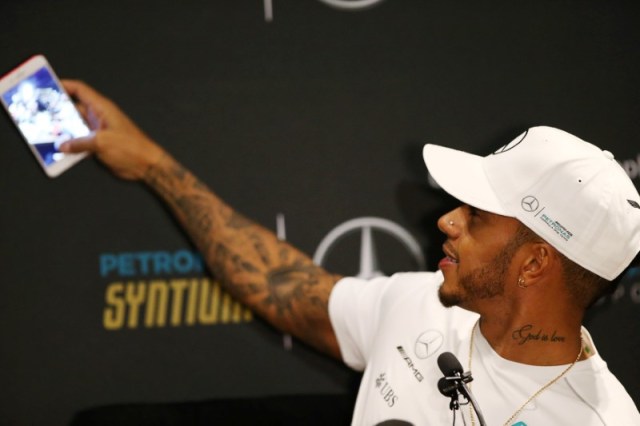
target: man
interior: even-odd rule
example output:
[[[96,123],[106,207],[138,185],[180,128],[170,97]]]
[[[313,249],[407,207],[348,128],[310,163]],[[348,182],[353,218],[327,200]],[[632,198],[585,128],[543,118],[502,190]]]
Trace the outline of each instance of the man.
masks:
[[[65,88],[77,98],[96,135],[88,139],[69,142],[62,149],[68,152],[91,151],[121,178],[142,181],[163,198],[202,253],[210,269],[230,293],[284,332],[290,333],[364,373],[352,423],[357,424],[451,425],[453,415],[435,385],[442,375],[436,363],[437,354],[450,350],[474,373],[472,388],[488,425],[603,425],[640,424],[640,414],[627,393],[607,368],[581,323],[586,309],[629,264],[640,249],[640,196],[611,154],[562,131],[546,127],[533,128],[486,158],[428,144],[423,155],[434,180],[464,204],[440,218],[437,225],[447,238],[443,248],[445,255],[437,273],[407,273],[368,281],[336,276],[315,265],[306,255],[235,212],[150,139],[111,102],[81,82],[64,81]],[[469,425],[478,419],[468,406],[459,411]]]

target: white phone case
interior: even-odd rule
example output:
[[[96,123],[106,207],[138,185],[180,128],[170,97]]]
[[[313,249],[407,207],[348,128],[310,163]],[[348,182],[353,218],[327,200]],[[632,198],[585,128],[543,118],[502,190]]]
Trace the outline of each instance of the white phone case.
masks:
[[[44,56],[37,54],[0,79],[0,100],[48,177],[56,177],[85,157],[87,153],[75,154],[65,154],[57,150],[60,144],[70,139],[88,136],[91,132]]]

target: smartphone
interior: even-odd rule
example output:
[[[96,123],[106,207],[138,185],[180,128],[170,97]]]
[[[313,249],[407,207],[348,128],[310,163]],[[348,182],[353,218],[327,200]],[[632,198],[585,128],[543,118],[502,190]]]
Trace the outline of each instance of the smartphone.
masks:
[[[36,54],[12,71],[0,78],[0,100],[42,168],[49,177],[56,177],[85,157],[87,153],[73,154],[66,154],[59,151],[59,146],[68,139],[90,136],[91,130],[60,83],[52,68],[44,56]]]

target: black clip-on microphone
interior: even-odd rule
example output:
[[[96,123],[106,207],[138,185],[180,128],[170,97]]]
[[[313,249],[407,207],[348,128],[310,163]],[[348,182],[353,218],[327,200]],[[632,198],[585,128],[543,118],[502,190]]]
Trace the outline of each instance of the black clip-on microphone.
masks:
[[[462,366],[456,357],[450,352],[443,352],[437,359],[438,365],[445,377],[441,378],[438,382],[438,389],[443,395],[451,398],[450,405],[450,409],[454,412],[460,408],[459,397],[461,393],[466,399],[468,404],[470,402],[475,411],[481,426],[486,426],[483,416],[475,399],[466,384],[473,380],[470,372],[463,372]]]

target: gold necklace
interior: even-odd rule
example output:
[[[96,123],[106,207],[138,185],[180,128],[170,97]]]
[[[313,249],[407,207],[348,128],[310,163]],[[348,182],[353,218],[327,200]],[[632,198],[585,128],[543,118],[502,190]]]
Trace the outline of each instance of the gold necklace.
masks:
[[[579,360],[582,354],[584,343],[582,333],[580,335],[580,349],[577,357],[568,367],[557,376],[543,386],[526,400],[503,425],[505,426],[509,426],[526,406],[543,392],[568,373],[568,372]],[[478,319],[472,329],[469,352],[468,371],[471,371],[472,357],[473,352],[475,331],[478,326],[480,319]],[[472,426],[475,426],[475,419],[471,405],[470,405],[469,409],[471,422]]]

